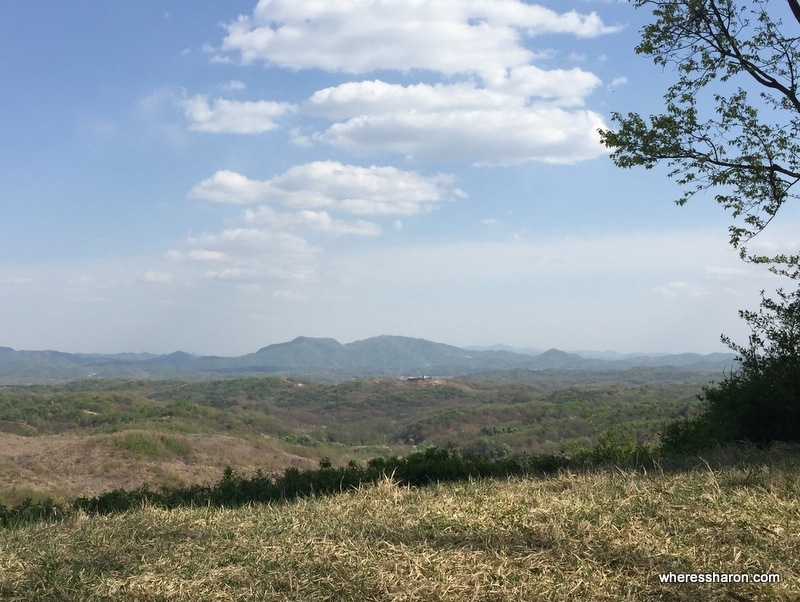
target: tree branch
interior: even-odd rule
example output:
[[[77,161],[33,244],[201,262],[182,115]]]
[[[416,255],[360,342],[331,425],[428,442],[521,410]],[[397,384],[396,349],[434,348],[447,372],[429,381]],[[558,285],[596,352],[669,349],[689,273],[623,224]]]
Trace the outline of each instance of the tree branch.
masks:
[[[775,78],[750,61],[741,51],[738,41],[728,28],[716,4],[713,1],[709,3],[715,17],[717,27],[731,50],[724,48],[722,44],[713,43],[717,50],[721,55],[732,59],[753,77],[757,82],[765,87],[779,91],[794,107],[796,111],[800,112],[800,101],[794,92],[781,83]],[[789,0],[792,10],[799,0]],[[800,22],[800,5],[798,5],[796,16]]]
[[[788,0],[789,5],[798,23],[800,23],[800,3],[798,3],[798,0]]]

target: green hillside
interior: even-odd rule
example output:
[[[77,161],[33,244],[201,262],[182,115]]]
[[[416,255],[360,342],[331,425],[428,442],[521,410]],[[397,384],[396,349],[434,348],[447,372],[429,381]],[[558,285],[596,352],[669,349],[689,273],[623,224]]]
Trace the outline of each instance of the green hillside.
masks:
[[[432,379],[417,381],[382,379],[329,384],[280,378],[242,378],[200,382],[164,381],[89,380],[59,385],[15,386],[0,387],[0,503],[14,505],[28,496],[63,499],[147,483],[154,486],[216,481],[226,465],[245,472],[261,469],[281,473],[286,467],[311,468],[326,456],[336,465],[374,457],[409,453],[418,447],[455,445],[459,449],[495,459],[521,453],[570,453],[593,445],[610,426],[639,443],[652,443],[666,423],[695,412],[700,385],[691,381],[638,383],[622,379],[599,385],[557,379],[544,384],[505,383]]]

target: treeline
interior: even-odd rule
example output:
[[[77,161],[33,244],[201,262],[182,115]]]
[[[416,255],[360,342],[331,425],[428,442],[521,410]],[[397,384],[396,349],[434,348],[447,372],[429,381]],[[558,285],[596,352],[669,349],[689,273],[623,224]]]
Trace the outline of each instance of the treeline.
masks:
[[[186,487],[165,487],[155,490],[145,485],[133,490],[117,489],[92,497],[82,497],[65,504],[59,504],[50,499],[35,502],[29,499],[14,507],[0,506],[0,526],[7,527],[33,522],[64,519],[80,511],[91,514],[107,514],[124,512],[148,505],[171,509],[182,507],[236,507],[253,503],[280,503],[300,498],[335,494],[389,478],[401,485],[416,486],[473,479],[551,475],[561,470],[585,468],[609,462],[648,462],[652,458],[649,450],[609,431],[594,448],[572,456],[557,454],[524,455],[492,460],[480,455],[460,451],[454,447],[430,447],[403,457],[374,458],[361,465],[353,460],[343,467],[334,467],[329,460],[323,458],[318,469],[303,470],[288,468],[280,475],[269,476],[258,470],[253,476],[245,476],[230,468],[226,468],[221,479],[214,485],[193,485]]]

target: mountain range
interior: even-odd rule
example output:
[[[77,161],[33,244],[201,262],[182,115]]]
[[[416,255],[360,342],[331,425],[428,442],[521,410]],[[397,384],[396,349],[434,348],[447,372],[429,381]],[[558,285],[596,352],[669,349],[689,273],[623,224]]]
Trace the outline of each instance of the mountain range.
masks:
[[[621,355],[610,352],[587,352],[569,353],[555,349],[544,351],[504,347],[490,348],[461,348],[417,338],[384,335],[344,344],[330,338],[299,337],[289,342],[266,346],[253,353],[237,357],[199,356],[179,351],[164,355],[143,353],[95,354],[16,350],[0,346],[0,383],[27,383],[76,380],[86,378],[195,378],[203,376],[226,376],[256,374],[287,374],[340,380],[381,376],[403,377],[432,376],[456,376],[506,370],[618,371],[639,367],[671,367],[707,373],[720,373],[735,366],[735,355],[722,353],[702,355],[693,353],[648,355],[642,354]]]

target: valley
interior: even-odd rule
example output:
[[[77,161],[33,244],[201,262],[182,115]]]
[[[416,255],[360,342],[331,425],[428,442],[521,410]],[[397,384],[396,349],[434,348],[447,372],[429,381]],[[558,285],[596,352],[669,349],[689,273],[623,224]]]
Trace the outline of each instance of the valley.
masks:
[[[593,446],[598,436],[612,427],[637,443],[654,443],[661,428],[678,417],[692,414],[700,404],[696,397],[710,376],[671,371],[659,379],[637,371],[617,372],[598,383],[587,372],[545,371],[490,374],[481,379],[431,379],[413,380],[381,378],[334,383],[283,377],[250,377],[200,381],[93,379],[60,384],[0,387],[0,504],[13,505],[28,497],[65,500],[122,487],[130,489],[145,483],[154,487],[216,482],[226,465],[246,474],[259,470],[276,474],[290,467],[311,468],[327,457],[336,465],[390,455],[404,455],[429,445],[448,446],[494,459],[525,453],[571,453]]]

